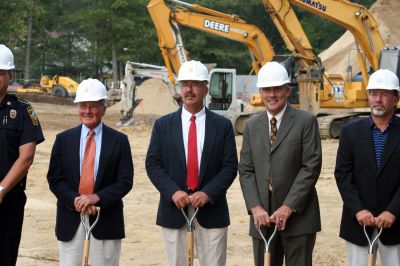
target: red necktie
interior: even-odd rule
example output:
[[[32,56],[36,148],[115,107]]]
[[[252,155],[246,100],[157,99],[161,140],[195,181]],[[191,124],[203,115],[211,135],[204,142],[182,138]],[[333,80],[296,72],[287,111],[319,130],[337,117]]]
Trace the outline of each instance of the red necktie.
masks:
[[[196,121],[196,116],[192,116],[190,120],[191,121],[189,129],[188,140],[188,148],[187,169],[187,185],[190,190],[194,191],[197,189],[198,183],[198,165],[197,144],[196,124],[195,119]]]
[[[79,188],[79,193],[82,195],[93,194],[94,188],[94,170],[96,150],[96,145],[94,140],[94,136],[95,132],[92,128],[89,132],[86,144],[84,156],[82,163],[82,168],[80,181]]]

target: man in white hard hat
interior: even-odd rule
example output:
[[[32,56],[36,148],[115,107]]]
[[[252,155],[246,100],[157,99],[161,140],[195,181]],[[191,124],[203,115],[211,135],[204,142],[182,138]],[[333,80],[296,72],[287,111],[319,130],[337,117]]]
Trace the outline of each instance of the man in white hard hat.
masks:
[[[303,110],[292,108],[287,100],[291,92],[287,70],[277,62],[269,62],[260,69],[257,80],[257,85],[266,110],[253,118],[249,119],[245,126],[239,165],[240,182],[247,209],[250,216],[250,234],[253,240],[253,248],[255,265],[260,266],[264,265],[264,253],[265,245],[259,230],[268,239],[276,227],[279,232],[270,243],[269,248],[271,255],[271,265],[282,265],[284,258],[286,266],[301,266],[312,265],[312,254],[316,238],[316,232],[321,230],[319,205],[315,185],[320,173],[322,158],[321,145],[318,126],[316,119],[313,115]]]
[[[226,266],[227,228],[230,223],[226,194],[237,173],[237,158],[234,134],[231,122],[227,119],[207,109],[203,103],[208,91],[208,72],[205,66],[199,61],[188,61],[183,64],[179,71],[178,79],[181,84],[181,93],[184,106],[175,112],[162,117],[155,122],[146,158],[146,170],[150,179],[160,193],[160,198],[156,223],[162,227],[169,262],[170,266],[186,266],[188,260],[187,251],[187,222],[181,210],[181,208],[189,218],[194,216],[194,209],[199,208],[197,215],[193,221],[196,247],[200,265],[205,266]]]
[[[79,126],[69,129],[57,135],[52,150],[47,178],[51,190],[57,198],[56,236],[59,241],[60,266],[76,266],[81,265],[83,244],[85,237],[85,229],[81,222],[82,214],[86,223],[89,218],[91,225],[99,214],[99,219],[92,232],[90,247],[90,259],[91,265],[105,265],[118,266],[121,249],[121,240],[125,236],[122,198],[131,190],[133,183],[133,167],[130,144],[126,135],[107,126],[102,122],[102,118],[105,114],[107,94],[105,86],[96,79],[86,79],[78,85],[75,101],[79,106],[79,117],[81,122]],[[100,207],[100,213],[96,213]]]
[[[10,49],[4,45],[0,43],[0,166],[0,265],[9,266],[14,266],[17,260],[19,244],[20,243],[26,197],[25,192],[27,173],[33,161],[35,153],[36,145],[44,141],[44,137],[42,131],[39,121],[33,108],[29,103],[19,99],[14,95],[7,93],[8,86],[12,78],[12,74],[11,70],[15,68],[13,55]]]
[[[392,72],[383,68],[373,73],[370,77],[367,88],[371,112],[370,117],[347,124],[342,128],[336,162],[335,177],[343,202],[343,207],[340,231],[340,237],[346,240],[350,266],[367,265],[368,249],[368,241],[362,229],[365,225],[369,238],[374,238],[380,228],[384,228],[373,251],[378,248],[383,266],[400,266],[400,169],[399,165],[400,159],[400,118],[394,115],[399,98],[399,78]]]

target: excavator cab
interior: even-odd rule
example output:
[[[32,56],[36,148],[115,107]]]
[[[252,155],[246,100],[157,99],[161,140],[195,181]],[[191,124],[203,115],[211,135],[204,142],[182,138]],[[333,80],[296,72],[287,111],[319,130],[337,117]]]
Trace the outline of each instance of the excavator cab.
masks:
[[[380,57],[379,68],[382,69],[387,69],[392,71],[393,72],[400,78],[400,47],[386,47],[381,50]]]
[[[233,89],[233,85],[234,73],[227,71],[219,71],[217,72],[212,72],[210,80],[209,89],[209,99],[208,108],[211,110],[222,110],[226,111],[230,108],[232,101]]]

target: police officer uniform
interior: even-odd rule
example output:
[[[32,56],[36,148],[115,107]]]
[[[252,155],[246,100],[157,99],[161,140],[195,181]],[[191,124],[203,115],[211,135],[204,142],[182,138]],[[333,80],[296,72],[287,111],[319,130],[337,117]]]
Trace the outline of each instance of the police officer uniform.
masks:
[[[19,147],[30,142],[35,142],[38,144],[44,141],[43,133],[39,121],[33,108],[30,104],[10,94],[7,93],[0,105],[0,182],[5,177],[19,156]],[[0,206],[0,265],[4,266],[9,265],[15,265],[18,253],[18,249],[21,235],[24,212],[24,208],[26,201],[25,189],[26,181],[26,174],[20,182],[9,191],[8,190]]]

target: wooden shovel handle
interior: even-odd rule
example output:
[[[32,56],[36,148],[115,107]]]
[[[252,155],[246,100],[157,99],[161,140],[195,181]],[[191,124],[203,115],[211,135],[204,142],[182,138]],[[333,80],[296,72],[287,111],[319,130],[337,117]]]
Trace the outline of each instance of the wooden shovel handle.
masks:
[[[368,253],[368,259],[367,266],[373,266],[374,258],[374,254]]]
[[[82,261],[82,266],[89,266],[89,255],[90,241],[88,240],[84,240],[83,250]]]
[[[271,254],[269,252],[265,252],[264,255],[264,266],[270,266],[270,264]]]
[[[193,233],[192,231],[188,232],[187,233],[187,246],[188,244],[187,251],[187,265],[189,266],[193,266],[194,256],[194,251],[193,253],[194,248]]]

